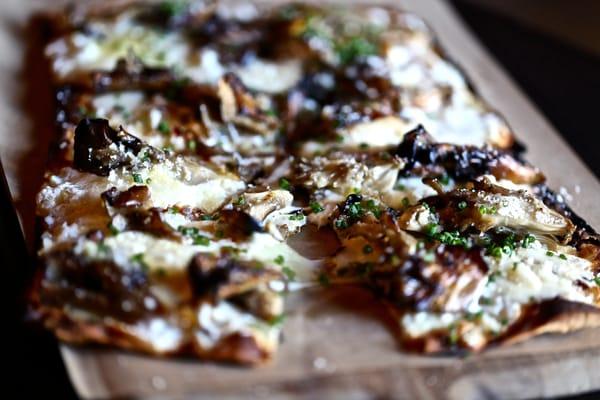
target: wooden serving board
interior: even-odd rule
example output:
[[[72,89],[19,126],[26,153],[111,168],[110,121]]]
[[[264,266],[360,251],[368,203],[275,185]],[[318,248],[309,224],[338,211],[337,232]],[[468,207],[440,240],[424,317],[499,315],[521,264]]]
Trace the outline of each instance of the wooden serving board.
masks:
[[[393,323],[378,308],[372,296],[362,290],[350,288],[324,292],[316,290],[290,296],[282,346],[275,360],[269,365],[253,369],[204,363],[192,360],[167,360],[109,350],[60,346],[76,391],[84,398],[127,397],[160,398],[290,398],[299,399],[446,398],[450,399],[521,398],[559,396],[600,389],[600,330],[586,330],[565,335],[543,336],[515,346],[494,349],[464,358],[415,356],[401,352],[390,328]],[[465,28],[449,6],[443,0],[404,0],[400,4],[390,1],[386,2],[415,12],[427,20],[452,58],[458,61],[484,98],[508,118],[518,137],[529,148],[528,159],[547,173],[551,187],[564,189],[573,196],[572,206],[595,227],[600,227],[600,208],[596,207],[600,192],[600,185],[567,145]],[[31,236],[33,198],[39,184],[52,127],[47,124],[51,117],[44,73],[39,70],[40,49],[33,45],[34,39],[23,30],[33,10],[58,5],[40,0],[4,0],[0,6],[0,124],[0,155],[5,166],[8,180],[30,242]]]

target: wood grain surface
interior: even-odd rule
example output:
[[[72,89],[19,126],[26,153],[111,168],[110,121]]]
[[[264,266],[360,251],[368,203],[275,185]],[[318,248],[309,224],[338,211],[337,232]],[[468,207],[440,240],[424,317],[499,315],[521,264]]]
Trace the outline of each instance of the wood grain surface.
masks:
[[[78,393],[85,398],[127,397],[160,398],[289,398],[300,399],[445,398],[449,399],[528,398],[566,395],[600,389],[600,330],[590,329],[565,335],[543,336],[518,345],[494,349],[464,358],[450,357],[422,357],[401,352],[393,335],[389,319],[372,296],[362,290],[350,288],[324,292],[318,290],[290,295],[283,342],[279,354],[269,366],[253,369],[202,363],[192,360],[168,360],[102,349],[62,346],[61,350]],[[28,239],[33,242],[31,234],[33,197],[38,188],[47,148],[52,132],[47,122],[52,120],[51,98],[37,43],[44,38],[32,34],[30,17],[35,10],[58,6],[57,2],[4,0],[0,6],[0,88],[0,154]],[[553,188],[562,188],[574,196],[570,204],[595,227],[600,227],[600,210],[597,206],[600,185],[558,135],[462,25],[448,5],[443,0],[404,0],[400,3],[392,1],[378,3],[399,5],[424,17],[434,30],[452,58],[460,64],[485,99],[506,116],[519,137],[529,148],[528,159],[545,171]]]

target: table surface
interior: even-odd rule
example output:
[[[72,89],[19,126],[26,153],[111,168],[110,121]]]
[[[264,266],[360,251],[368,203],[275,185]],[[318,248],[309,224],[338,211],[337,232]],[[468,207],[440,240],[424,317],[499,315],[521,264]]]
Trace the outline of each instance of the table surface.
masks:
[[[596,175],[600,176],[600,158],[595,156],[596,102],[592,101],[594,93],[600,93],[600,76],[597,72],[600,66],[600,59],[571,47],[552,38],[527,29],[507,18],[482,9],[470,2],[459,0],[454,0],[453,3],[467,24],[487,48],[506,69]],[[12,282],[4,288],[9,297],[9,321],[4,325],[10,329],[5,358],[11,369],[7,383],[9,392],[15,391],[25,398],[45,396],[64,399],[76,398],[67,376],[56,344],[52,338],[26,324],[22,318],[22,294],[31,271],[22,257],[26,245],[19,236],[14,234],[20,228],[10,205],[7,186],[4,182],[0,188],[0,200],[3,204],[0,213],[0,246],[2,250],[2,264],[8,274],[4,282]],[[581,398],[597,398],[593,395],[582,395]]]

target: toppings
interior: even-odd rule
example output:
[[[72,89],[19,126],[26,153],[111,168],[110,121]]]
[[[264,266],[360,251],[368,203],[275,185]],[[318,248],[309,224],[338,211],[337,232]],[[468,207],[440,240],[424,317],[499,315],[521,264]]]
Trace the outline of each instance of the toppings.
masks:
[[[240,79],[232,73],[226,73],[220,80],[218,86],[218,93],[221,103],[221,113],[223,121],[233,123],[259,133],[267,133],[277,129],[278,120],[261,108],[257,99],[247,91]]]
[[[88,15],[89,23],[72,25],[48,47],[56,82],[65,87],[57,94],[62,135],[57,169],[48,174],[38,202],[38,214],[44,226],[40,256],[45,267],[36,306],[47,320],[63,318],[47,323],[63,336],[67,325],[108,332],[106,338],[83,338],[164,353],[178,351],[242,362],[266,360],[276,348],[283,312],[281,291],[311,286],[360,285],[377,293],[398,319],[404,342],[420,341],[425,352],[465,347],[477,349],[512,332],[534,305],[555,297],[595,305],[599,296],[600,249],[597,234],[565,206],[563,199],[545,188],[543,174],[522,160],[507,125],[474,94],[456,68],[441,57],[439,49],[414,17],[380,8],[326,11],[316,7],[288,6],[273,12],[253,8],[218,7],[212,2],[193,4],[170,0],[153,6],[136,5],[120,15]],[[170,339],[146,337],[153,322],[168,326]]]
[[[393,268],[374,268],[369,277],[370,282],[381,295],[400,306],[411,311],[427,310],[434,312],[461,311],[477,295],[478,289],[487,272],[487,267],[479,251],[473,250],[468,251],[460,248],[446,249],[439,247],[431,260],[427,261],[416,257],[411,257],[400,262],[398,266]]]
[[[188,267],[188,274],[194,295],[201,298],[207,296],[213,301],[239,295],[254,289],[262,283],[268,282],[279,277],[278,273],[265,268],[255,262],[244,262],[236,260],[229,255],[216,256],[211,254],[200,253],[193,257]]]
[[[513,158],[510,154],[495,149],[470,146],[460,146],[434,142],[431,136],[429,136],[422,126],[406,134],[404,139],[397,149],[396,154],[407,160],[403,173],[408,173],[422,168],[428,170],[440,168],[451,177],[458,180],[471,180],[490,173],[498,179],[508,179],[516,183],[538,184],[544,181],[543,175],[535,168],[522,163]]]
[[[150,194],[147,186],[133,186],[123,192],[119,191],[114,187],[103,193],[102,194],[103,199],[112,207],[121,208],[125,207],[130,208],[141,208],[149,200]]]
[[[103,176],[107,176],[111,170],[122,166],[129,165],[131,158],[126,153],[131,153],[134,157],[141,150],[143,146],[141,141],[121,130],[115,130],[110,127],[107,120],[99,119],[91,119],[85,118],[80,123],[75,131],[74,148],[74,166],[82,171],[89,172]]]

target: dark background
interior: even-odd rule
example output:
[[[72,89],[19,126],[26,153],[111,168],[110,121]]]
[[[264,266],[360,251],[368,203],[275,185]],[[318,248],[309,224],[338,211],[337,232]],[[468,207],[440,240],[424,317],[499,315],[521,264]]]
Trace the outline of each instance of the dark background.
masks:
[[[592,49],[581,46],[571,40],[562,40],[538,26],[534,29],[524,24],[522,18],[515,18],[467,0],[451,0],[459,14],[494,57],[510,74],[596,175],[600,177],[600,158],[596,144],[599,132],[600,102],[600,56]],[[5,380],[5,393],[13,393],[20,398],[46,398],[67,399],[76,398],[67,376],[54,339],[24,322],[22,297],[31,270],[23,259],[26,249],[21,237],[15,234],[20,229],[10,201],[6,183],[0,181],[0,235],[1,265],[3,269],[4,292],[9,298],[2,304],[7,304],[8,318],[2,322],[8,335],[2,347],[3,363],[10,371]],[[584,26],[576,20],[571,31],[567,21],[562,21],[566,32],[588,34]],[[600,393],[578,396],[579,399],[600,398]],[[577,1],[563,1],[567,8],[581,3]],[[597,19],[600,25],[600,14]]]

